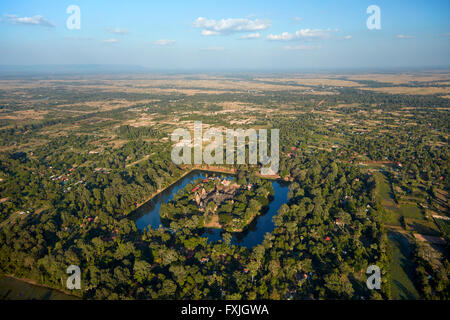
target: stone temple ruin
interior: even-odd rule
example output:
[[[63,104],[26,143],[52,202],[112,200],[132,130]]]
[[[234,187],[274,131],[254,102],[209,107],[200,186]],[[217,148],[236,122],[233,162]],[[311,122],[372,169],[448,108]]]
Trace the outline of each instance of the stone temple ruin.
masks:
[[[230,184],[224,183],[225,179],[221,185],[215,184],[214,188],[208,193],[204,187],[196,189],[194,200],[197,205],[200,209],[205,210],[208,204],[212,201],[215,205],[214,212],[220,204],[226,201],[231,200],[233,204],[234,202],[233,198],[236,196],[236,193],[240,186],[236,183]]]

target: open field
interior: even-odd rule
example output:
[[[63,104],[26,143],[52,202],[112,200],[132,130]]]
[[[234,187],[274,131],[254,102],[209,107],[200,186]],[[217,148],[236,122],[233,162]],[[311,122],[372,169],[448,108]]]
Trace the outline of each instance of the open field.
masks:
[[[25,281],[5,276],[0,277],[0,299],[5,300],[78,300],[78,297],[65,294],[56,290],[32,284]]]
[[[424,95],[437,94],[447,96],[450,92],[450,86],[445,88],[435,87],[429,86],[431,87],[404,87],[398,86],[400,87],[391,87],[369,88],[362,88],[363,90],[367,90],[385,93],[394,94],[401,94],[420,95]]]
[[[414,285],[414,268],[412,260],[412,251],[408,239],[400,233],[390,232],[389,235],[389,240],[392,247],[392,255],[393,259],[391,263],[391,269],[390,269],[392,297],[395,300],[404,300],[419,299],[420,296]]]

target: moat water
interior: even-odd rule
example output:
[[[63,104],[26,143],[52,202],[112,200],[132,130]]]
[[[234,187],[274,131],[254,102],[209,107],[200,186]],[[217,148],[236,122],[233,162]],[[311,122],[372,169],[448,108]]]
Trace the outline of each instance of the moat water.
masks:
[[[289,184],[285,181],[271,181],[274,192],[274,196],[269,205],[268,209],[264,214],[257,216],[243,232],[233,233],[231,244],[233,244],[250,248],[262,242],[266,233],[272,232],[275,227],[272,219],[277,213],[279,209],[283,204],[288,202],[288,194]],[[150,200],[136,211],[136,216],[140,217],[135,221],[138,229],[142,230],[147,227],[148,228],[156,229],[161,226],[166,227],[161,221],[159,211],[162,203],[168,203],[173,197],[177,193],[188,184],[193,182],[198,179],[203,179],[210,176],[216,176],[224,179],[230,179],[234,176],[220,173],[197,171],[192,171],[175,183]],[[203,236],[208,238],[208,242],[215,242],[222,239],[223,230],[212,228],[205,228]]]

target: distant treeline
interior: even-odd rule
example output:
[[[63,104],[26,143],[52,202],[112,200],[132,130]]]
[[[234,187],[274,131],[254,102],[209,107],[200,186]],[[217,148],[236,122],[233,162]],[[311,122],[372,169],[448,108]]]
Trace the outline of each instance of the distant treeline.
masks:
[[[153,138],[158,138],[162,136],[162,134],[160,131],[153,129],[149,127],[135,127],[127,125],[122,125],[117,129],[117,133],[121,138],[133,140],[140,138],[148,137]]]

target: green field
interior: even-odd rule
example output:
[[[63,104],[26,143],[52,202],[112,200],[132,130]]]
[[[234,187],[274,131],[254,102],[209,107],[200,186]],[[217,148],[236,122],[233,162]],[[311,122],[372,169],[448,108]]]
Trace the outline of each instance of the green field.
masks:
[[[406,203],[401,203],[398,210],[399,210],[400,215],[404,216],[406,218],[421,220],[425,219],[424,218],[422,213],[416,204]]]
[[[420,297],[413,283],[414,273],[414,266],[411,260],[411,249],[408,240],[400,233],[389,232],[388,235],[392,249],[392,257],[393,257],[390,268],[391,282],[391,287],[392,299],[398,300],[409,299],[419,299]]]
[[[376,172],[374,175],[377,183],[377,192],[378,198],[384,208],[386,213],[385,218],[386,225],[401,226],[401,222],[400,218],[403,217],[410,222],[412,226],[417,226],[420,230],[416,230],[417,232],[421,232],[421,230],[431,230],[430,232],[434,235],[438,231],[434,223],[427,223],[423,214],[416,203],[406,202],[408,203],[402,202],[398,205],[394,200],[391,191],[391,187],[385,175],[380,172]]]
[[[3,300],[73,300],[78,299],[77,297],[65,294],[61,292],[40,286],[30,284],[7,276],[0,277],[0,299]]]
[[[388,225],[401,226],[400,219],[400,213],[398,209],[398,205],[395,202],[392,196],[391,192],[391,188],[384,174],[380,172],[375,172],[374,176],[376,180],[376,189],[378,198],[383,207],[385,211],[385,221]]]
[[[389,232],[388,235],[392,250],[392,260],[390,268],[391,289],[392,299],[398,300],[403,299],[416,299],[420,298],[419,294],[413,285],[414,266],[411,260],[411,250],[410,245],[406,237],[400,233],[394,232]],[[377,184],[377,193],[379,200],[383,206],[385,211],[385,224],[397,227],[401,226],[400,218],[403,216],[409,224],[415,227],[420,223],[426,222],[417,206],[409,204],[396,204],[391,194],[391,188],[385,175],[379,172],[375,172],[375,177]]]

